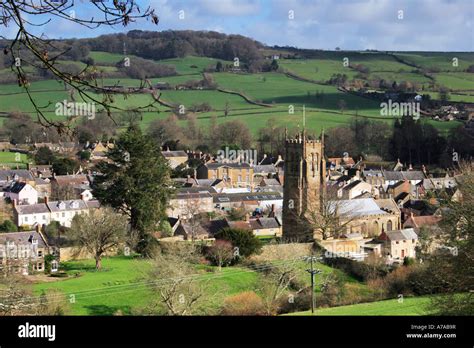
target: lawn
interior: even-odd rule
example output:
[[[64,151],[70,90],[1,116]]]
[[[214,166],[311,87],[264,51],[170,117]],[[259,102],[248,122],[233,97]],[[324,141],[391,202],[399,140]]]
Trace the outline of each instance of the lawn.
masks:
[[[0,152],[0,166],[4,166],[12,168],[16,168],[17,166],[21,169],[26,168],[26,164],[28,163],[28,159],[26,154],[23,154],[11,152]]]
[[[337,307],[317,309],[314,315],[329,316],[410,316],[429,315],[430,313],[426,307],[429,305],[430,299],[429,297],[407,297],[402,300],[396,299],[350,305]],[[312,312],[308,311],[291,313],[290,316],[310,316]]]
[[[95,271],[93,260],[64,262],[63,266],[71,277],[53,282],[40,283],[35,285],[35,294],[40,294],[42,290],[55,289],[65,294],[68,300],[73,294],[76,302],[70,305],[72,315],[111,315],[120,310],[123,314],[130,314],[132,310],[145,306],[153,299],[153,295],[143,277],[151,266],[149,260],[137,259],[123,256],[103,259],[103,270],[99,272]],[[211,313],[217,310],[224,297],[236,293],[251,289],[256,283],[258,276],[256,272],[244,268],[236,267],[223,268],[222,272],[215,272],[215,267],[197,267],[198,281],[209,281],[210,299],[207,310]]]

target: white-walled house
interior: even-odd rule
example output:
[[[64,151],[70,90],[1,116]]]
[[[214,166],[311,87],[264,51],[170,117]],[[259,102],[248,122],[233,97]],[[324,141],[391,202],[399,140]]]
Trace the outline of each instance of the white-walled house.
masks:
[[[14,207],[15,223],[19,226],[30,226],[34,227],[38,225],[48,225],[51,221],[51,217],[50,212],[46,204],[42,203],[38,204],[24,205],[18,205],[14,203]]]
[[[20,205],[27,204],[27,205],[34,204],[38,203],[38,193],[36,189],[32,186],[26,183],[22,182],[13,182],[12,184],[4,189],[3,192],[4,197],[8,197],[12,201],[16,201],[16,203]]]
[[[63,226],[70,227],[74,216],[78,214],[88,214],[90,209],[94,209],[99,207],[99,202],[95,200],[88,201],[80,200],[54,201],[49,202],[46,198],[46,202],[32,205],[15,205],[14,208],[15,221],[18,226],[29,226],[46,225],[53,221],[57,221]]]
[[[66,227],[70,227],[73,219],[75,215],[80,214],[88,213],[89,208],[87,202],[82,200],[70,200],[66,201],[58,201],[48,202],[47,205],[51,213],[51,221],[58,221],[61,225]]]

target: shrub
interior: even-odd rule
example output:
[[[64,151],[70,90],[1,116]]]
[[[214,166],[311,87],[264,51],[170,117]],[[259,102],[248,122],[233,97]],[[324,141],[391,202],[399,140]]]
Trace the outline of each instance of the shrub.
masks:
[[[0,225],[0,232],[14,232],[18,231],[18,229],[16,225],[10,220],[6,220],[1,224]]]
[[[388,267],[384,263],[379,260],[374,259],[369,260],[366,262],[360,262],[352,260],[345,258],[325,258],[324,262],[328,265],[342,270],[360,281],[367,281],[367,280],[385,276],[389,271]]]
[[[229,241],[234,247],[238,248],[238,253],[237,257],[247,257],[260,252],[262,247],[262,243],[257,237],[253,235],[252,231],[243,229],[224,228],[215,235],[216,239],[221,239]]]
[[[228,297],[225,299],[222,311],[222,315],[246,316],[257,315],[263,315],[263,304],[262,300],[255,292],[251,291],[247,291]]]
[[[309,310],[311,306],[311,288],[307,287],[300,292],[295,294],[291,294],[287,297],[282,297],[279,304],[279,308],[278,312],[279,314],[296,312]]]
[[[415,259],[410,257],[405,257],[404,260],[403,265],[405,266],[409,266],[415,264]]]

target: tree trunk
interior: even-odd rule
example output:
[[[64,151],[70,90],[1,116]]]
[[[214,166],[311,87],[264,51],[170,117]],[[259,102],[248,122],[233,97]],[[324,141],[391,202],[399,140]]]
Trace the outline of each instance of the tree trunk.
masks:
[[[96,255],[95,257],[96,265],[96,270],[99,270],[97,271],[101,270],[102,265],[101,262],[101,257],[100,255]]]

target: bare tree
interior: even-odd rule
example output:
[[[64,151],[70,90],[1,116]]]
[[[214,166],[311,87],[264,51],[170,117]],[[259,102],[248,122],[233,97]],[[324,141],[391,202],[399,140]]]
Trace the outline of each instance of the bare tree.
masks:
[[[191,233],[191,238],[193,242],[197,239],[198,231],[200,227],[202,218],[201,213],[202,213],[202,209],[200,205],[201,203],[199,198],[199,194],[188,193],[189,198],[186,201],[183,212],[184,216],[183,218],[185,222]]]
[[[56,41],[49,39],[44,35],[39,36],[32,33],[39,27],[43,27],[57,20],[71,22],[92,30],[101,27],[121,24],[125,26],[139,19],[146,19],[157,25],[159,20],[152,8],[141,9],[136,0],[115,1],[90,1],[80,6],[90,6],[93,13],[90,17],[81,17],[76,14],[77,1],[30,0],[26,1],[6,0],[0,2],[0,27],[13,28],[16,32],[12,41],[0,34],[0,39],[7,40],[8,45],[4,50],[4,55],[9,55],[12,63],[11,70],[16,74],[19,86],[24,88],[38,116],[38,120],[41,125],[56,128],[60,134],[70,129],[70,124],[62,121],[53,121],[45,116],[43,112],[49,105],[39,105],[34,99],[31,93],[29,76],[23,66],[28,64],[51,74],[56,79],[64,83],[65,87],[77,92],[76,98],[80,97],[85,101],[101,105],[111,118],[111,109],[121,109],[113,106],[113,96],[107,89],[99,86],[97,79],[97,73],[87,65],[81,72],[77,73],[67,71],[64,66],[57,62],[60,57],[71,51],[72,47],[66,50],[61,49]],[[102,98],[98,97],[95,92],[102,93]],[[155,102],[158,97],[153,96]]]
[[[179,316],[195,314],[199,309],[199,305],[204,302],[207,296],[207,283],[201,279],[197,278],[195,269],[190,261],[190,254],[174,253],[165,255],[161,254],[155,258],[153,266],[147,277],[150,283],[151,290],[159,296],[158,303],[152,303],[149,309],[154,310],[157,305],[163,304],[168,315]]]
[[[277,314],[281,300],[291,286],[293,281],[297,278],[297,262],[294,258],[293,260],[286,260],[286,262],[281,262],[274,266],[264,272],[264,276],[262,278],[262,286],[260,289],[262,296],[263,306],[267,315],[273,315]]]
[[[102,257],[107,252],[119,246],[119,244],[125,240],[127,233],[127,217],[114,212],[111,208],[99,208],[101,209],[91,210],[88,214],[76,215],[71,226],[70,235],[76,246],[76,253],[78,254],[84,250],[93,255],[96,262],[96,269],[100,271]]]
[[[315,190],[308,192],[307,198],[307,208],[304,214],[297,217],[300,222],[308,224],[313,231],[315,236],[319,235],[321,239],[325,240],[331,237],[337,238],[347,230],[347,226],[355,219],[351,215],[349,210],[347,201],[340,198],[337,193],[337,187],[330,187],[328,188],[321,188],[318,195]]]
[[[209,248],[207,252],[207,256],[218,266],[218,270],[221,271],[222,267],[223,266],[231,262],[234,257],[234,252],[232,244],[228,241],[224,240],[216,240],[214,244]]]

